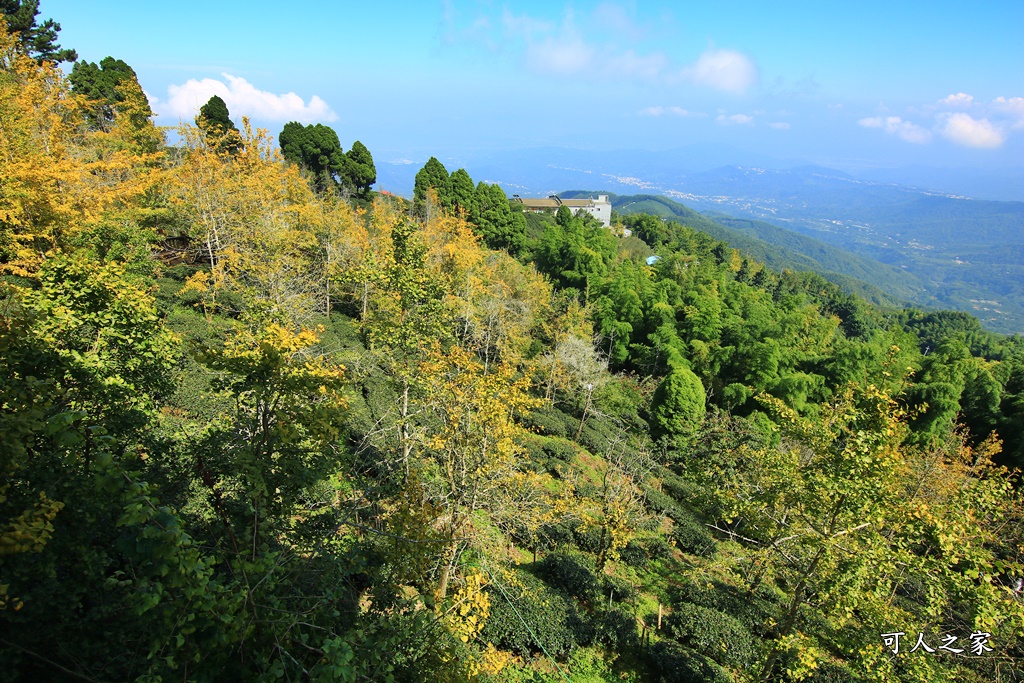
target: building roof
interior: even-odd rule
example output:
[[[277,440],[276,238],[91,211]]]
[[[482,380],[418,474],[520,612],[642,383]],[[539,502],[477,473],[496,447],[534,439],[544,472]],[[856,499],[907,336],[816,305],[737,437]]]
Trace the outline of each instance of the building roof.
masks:
[[[564,203],[556,197],[552,198],[515,198],[515,200],[527,207],[534,208],[556,208],[562,205]]]
[[[522,198],[517,195],[513,195],[513,200],[522,204],[526,207],[533,208],[557,208],[563,205],[573,208],[580,208],[593,207],[600,199],[587,198],[583,199],[561,199],[556,195],[552,195],[546,198]],[[608,199],[603,195],[605,203]]]

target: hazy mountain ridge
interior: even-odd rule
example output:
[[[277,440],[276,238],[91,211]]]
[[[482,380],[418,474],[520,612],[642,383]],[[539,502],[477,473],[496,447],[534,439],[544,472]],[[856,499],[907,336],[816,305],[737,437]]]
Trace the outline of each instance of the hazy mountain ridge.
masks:
[[[702,215],[680,203],[662,196],[646,195],[625,196],[612,194],[611,198],[616,209],[623,213],[648,213],[674,219],[729,243],[746,255],[776,270],[786,269],[816,272],[845,289],[880,305],[898,305],[919,297],[926,287],[918,278],[899,269],[869,259],[865,259],[822,242],[765,222],[734,218],[723,214]],[[569,191],[562,196],[588,195],[592,192]]]
[[[466,167],[473,175],[501,185],[509,195],[546,196],[568,187],[598,188],[627,197],[639,192],[652,197],[670,198],[692,210],[771,224],[746,226],[748,234],[792,253],[773,255],[756,244],[739,241],[740,235],[713,232],[722,228],[702,228],[776,267],[805,269],[866,280],[892,297],[926,306],[964,310],[976,315],[991,330],[1007,333],[1024,332],[1024,249],[1024,202],[972,199],[964,194],[912,187],[812,165],[777,168],[783,161],[767,158],[755,161],[756,166],[734,164],[741,155],[731,150],[683,149],[670,152],[608,152],[551,148],[492,154],[450,161]],[[416,166],[404,163],[383,170],[382,182],[400,189]],[[649,207],[652,212],[694,220],[692,215]],[[890,267],[887,272],[845,255],[850,254]],[[723,161],[717,168],[693,171],[686,167]],[[877,301],[877,297],[848,282],[845,286]],[[794,239],[793,234],[814,239],[813,244]],[[822,252],[822,242],[842,252]],[[955,179],[947,179],[945,186],[956,185]],[[797,253],[815,262],[803,262]]]

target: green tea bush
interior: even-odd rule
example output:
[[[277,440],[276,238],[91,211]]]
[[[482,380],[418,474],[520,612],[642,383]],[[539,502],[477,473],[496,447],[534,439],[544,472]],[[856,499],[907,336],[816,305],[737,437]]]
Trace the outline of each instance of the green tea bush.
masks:
[[[713,557],[717,550],[717,544],[705,526],[698,520],[691,516],[681,516],[675,520],[675,525],[672,534],[678,548],[684,552],[702,557]]]
[[[539,579],[524,571],[518,571],[513,582],[502,585],[504,592],[496,586],[489,587],[490,613],[480,636],[482,640],[492,643],[500,649],[526,656],[540,653],[544,650],[553,657],[564,658],[576,647],[589,644],[593,639],[593,630],[581,617],[573,602],[559,591],[551,588]]]
[[[745,628],[759,638],[769,638],[776,636],[773,624],[778,611],[779,595],[770,587],[763,585],[752,593],[720,581],[713,581],[710,585],[686,580],[669,590],[670,603],[677,609],[688,603],[716,610],[731,615],[739,620]]]
[[[603,611],[595,620],[597,640],[612,650],[622,653],[635,651],[640,645],[639,635],[635,618],[629,611],[617,606]]]
[[[600,584],[597,574],[594,560],[580,553],[565,551],[559,551],[548,555],[540,562],[536,573],[550,585],[563,590],[569,595],[581,600],[590,601],[597,597]]]
[[[563,437],[574,436],[578,421],[554,407],[545,405],[535,410],[524,417],[523,424],[537,433],[542,435]]]
[[[624,548],[619,551],[620,560],[632,567],[642,567],[652,560],[665,559],[672,556],[673,549],[670,543],[662,536],[655,536],[645,539],[631,539]]]
[[[658,683],[734,683],[730,674],[707,658],[672,641],[663,640],[657,642],[647,650],[648,661]]]
[[[687,603],[679,606],[665,620],[666,631],[679,643],[703,653],[726,666],[739,667],[752,665],[757,653],[753,644],[755,638],[738,619],[717,610]]]
[[[656,489],[648,488],[644,492],[648,508],[656,512],[660,513],[673,519],[688,513],[680,506],[676,500],[669,495]]]
[[[859,683],[863,680],[857,676],[844,665],[829,661],[821,662],[809,678],[804,679],[806,683]]]
[[[572,521],[564,518],[555,523],[549,523],[541,525],[536,532],[536,544],[539,549],[551,549],[570,545],[574,543],[574,527]]]

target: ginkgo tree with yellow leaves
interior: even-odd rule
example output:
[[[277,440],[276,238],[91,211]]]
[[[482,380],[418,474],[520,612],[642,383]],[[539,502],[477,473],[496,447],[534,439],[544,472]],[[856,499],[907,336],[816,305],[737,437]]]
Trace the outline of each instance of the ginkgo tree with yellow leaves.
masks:
[[[896,397],[873,386],[850,386],[815,418],[801,417],[777,398],[761,397],[766,410],[775,416],[782,439],[778,446],[750,439],[727,451],[706,447],[689,465],[691,475],[704,484],[709,503],[719,512],[718,530],[744,547],[743,564],[736,567],[751,597],[763,584],[781,588],[782,598],[773,638],[762,643],[762,660],[752,680],[807,679],[823,663],[839,660],[862,680],[963,681],[964,672],[930,658],[894,659],[877,646],[880,633],[899,631],[937,635],[951,628],[1002,634],[1006,639],[1024,623],[1024,608],[1008,588],[1011,577],[1022,575],[1017,550],[998,540],[1000,527],[1019,515],[1006,471],[991,465],[992,444],[975,451],[956,439],[946,451],[924,452],[905,445],[908,417]],[[704,432],[706,440],[717,426]]]
[[[438,521],[446,547],[442,556],[436,592],[439,598],[446,596],[448,582],[463,549],[473,547],[473,518],[480,511],[489,511],[493,522],[518,515],[521,511],[508,509],[516,504],[516,491],[530,484],[518,463],[521,451],[517,438],[523,430],[516,418],[537,402],[527,394],[528,382],[510,366],[500,365],[485,374],[483,365],[459,347],[453,347],[444,353],[436,347],[420,367],[419,378],[424,384],[424,407],[430,412],[423,438],[423,479],[433,491],[443,513]]]

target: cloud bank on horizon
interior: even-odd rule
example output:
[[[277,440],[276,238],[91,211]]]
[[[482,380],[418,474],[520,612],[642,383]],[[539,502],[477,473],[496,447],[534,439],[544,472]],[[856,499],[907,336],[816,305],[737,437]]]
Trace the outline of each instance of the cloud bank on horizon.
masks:
[[[226,104],[232,116],[236,118],[244,116],[275,122],[297,121],[302,123],[323,122],[333,122],[339,117],[324,100],[315,95],[306,102],[294,92],[276,94],[261,90],[244,78],[222,73],[222,80],[212,78],[190,79],[179,85],[173,84],[168,86],[166,99],[151,98],[151,105],[159,109],[162,117],[168,116],[186,120],[193,118],[202,106],[214,95],[220,96]]]
[[[977,149],[995,149],[1003,146],[1012,130],[1024,128],[1024,98],[1018,97],[1008,98],[1001,96],[988,103],[980,102],[970,94],[959,92],[947,96],[921,109],[926,113],[931,113],[933,124],[931,130],[897,116],[878,116],[861,118],[857,123],[862,127],[880,129],[907,142],[922,145],[932,142],[934,133],[959,146]]]

